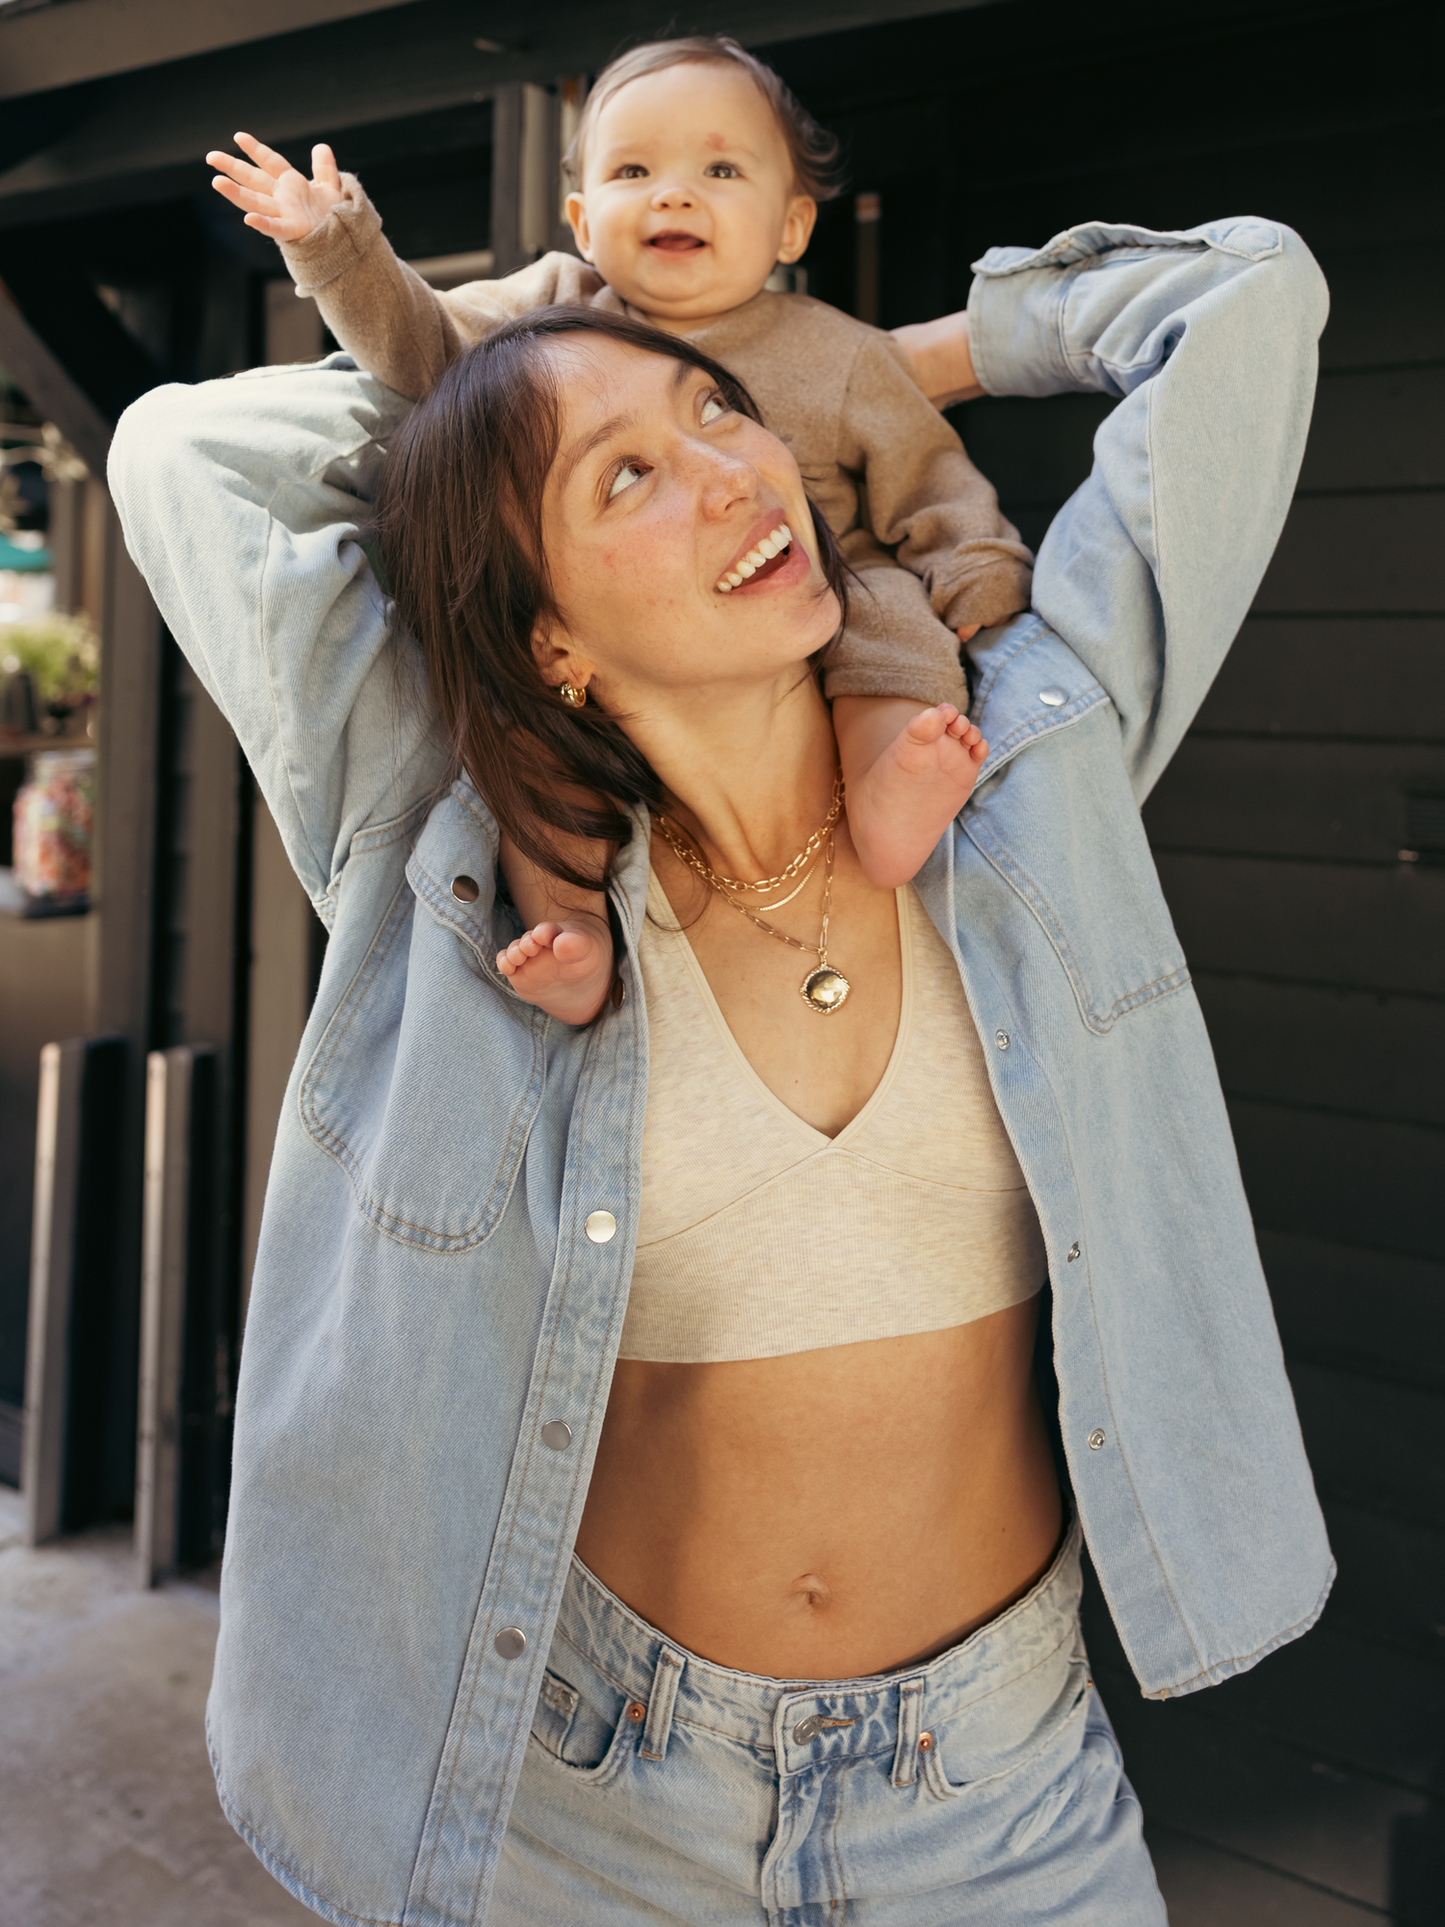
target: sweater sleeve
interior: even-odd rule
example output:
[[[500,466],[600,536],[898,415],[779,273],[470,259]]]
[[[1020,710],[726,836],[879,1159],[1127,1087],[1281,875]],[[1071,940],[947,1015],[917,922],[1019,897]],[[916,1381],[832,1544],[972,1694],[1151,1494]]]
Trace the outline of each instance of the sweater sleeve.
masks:
[[[394,391],[414,401],[429,393],[446,367],[491,330],[506,321],[552,302],[586,299],[603,286],[596,272],[571,256],[555,252],[510,276],[439,292],[397,257],[383,233],[380,215],[353,174],[342,175],[345,196],[318,228],[298,243],[282,243],[281,252],[300,295],[313,297],[335,340],[356,362]]]
[[[923,582],[935,616],[951,630],[972,622],[991,626],[1030,606],[1032,556],[1001,512],[994,488],[971,461],[957,435],[918,388],[902,349],[885,336],[869,336],[862,345],[850,375],[839,428],[841,464],[861,476],[866,494],[867,519],[878,542],[896,550],[898,561]]]

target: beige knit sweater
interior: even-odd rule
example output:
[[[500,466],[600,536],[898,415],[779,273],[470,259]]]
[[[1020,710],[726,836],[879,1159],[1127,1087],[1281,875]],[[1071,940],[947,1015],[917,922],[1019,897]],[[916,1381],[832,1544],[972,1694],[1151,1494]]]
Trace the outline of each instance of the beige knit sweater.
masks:
[[[768,426],[791,448],[810,494],[838,538],[857,581],[851,585],[849,622],[826,673],[827,695],[887,695],[968,707],[955,628],[997,622],[1029,604],[1032,557],[998,507],[995,489],[970,461],[957,435],[920,391],[904,353],[889,336],[811,298],[764,293],[688,337],[747,384]],[[418,398],[429,392],[446,366],[503,321],[550,303],[579,303],[630,312],[592,266],[557,252],[503,279],[439,293],[398,260],[382,234],[380,218],[354,176],[345,175],[346,198],[311,235],[282,249],[300,295],[314,296],[331,333],[360,364],[402,395]]]

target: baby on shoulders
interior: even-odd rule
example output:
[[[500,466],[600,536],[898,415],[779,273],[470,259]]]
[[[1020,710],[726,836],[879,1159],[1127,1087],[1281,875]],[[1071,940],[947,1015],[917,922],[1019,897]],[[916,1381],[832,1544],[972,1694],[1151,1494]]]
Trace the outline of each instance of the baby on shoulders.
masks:
[[[969,721],[959,642],[1029,606],[1032,558],[894,339],[814,300],[764,290],[775,264],[797,262],[807,248],[820,200],[836,194],[836,142],[814,123],[777,75],[729,38],[712,36],[647,44],[619,57],[596,80],[565,164],[573,184],[566,206],[581,257],[556,252],[506,278],[437,293],[395,257],[357,180],[339,173],[329,147],[313,149],[311,180],[251,136],[236,136],[250,163],[213,151],[217,189],[278,242],[300,293],[314,296],[334,337],[363,366],[399,393],[420,399],[454,360],[502,322],[552,303],[582,303],[621,312],[688,339],[739,376],[792,454],[854,577],[847,624],[825,665],[845,785],[848,830],[869,880],[886,887],[911,879],[969,795],[988,747]],[[615,970],[603,898],[565,886],[504,839],[501,867],[528,931],[497,958],[515,993],[568,1023],[587,1023],[603,1010]],[[740,560],[716,593],[726,595],[787,556],[787,529]],[[595,854],[553,832],[564,868],[596,870]],[[556,682],[558,702],[580,708],[587,690]]]

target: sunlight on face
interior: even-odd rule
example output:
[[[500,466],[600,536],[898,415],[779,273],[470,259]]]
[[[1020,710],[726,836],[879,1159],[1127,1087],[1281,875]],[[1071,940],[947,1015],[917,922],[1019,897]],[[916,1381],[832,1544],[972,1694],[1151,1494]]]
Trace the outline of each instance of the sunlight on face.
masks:
[[[662,325],[699,324],[745,303],[759,292],[777,260],[796,261],[807,247],[817,204],[794,191],[791,157],[771,108],[747,74],[734,67],[710,63],[674,67],[630,81],[603,107],[588,145],[581,193],[569,196],[568,209],[581,250],[626,301]]]
[[[592,678],[606,707],[619,714],[720,687],[795,680],[801,663],[830,639],[839,621],[839,607],[817,561],[815,534],[797,466],[787,448],[765,429],[733,410],[707,375],[685,363],[611,341],[578,339],[553,344],[562,408],[562,436],[544,507],[544,539],[564,630],[538,640],[545,675],[559,683],[564,659],[572,680]],[[774,550],[738,587],[721,587],[745,556],[763,554],[760,543]],[[783,527],[792,541],[769,541]]]

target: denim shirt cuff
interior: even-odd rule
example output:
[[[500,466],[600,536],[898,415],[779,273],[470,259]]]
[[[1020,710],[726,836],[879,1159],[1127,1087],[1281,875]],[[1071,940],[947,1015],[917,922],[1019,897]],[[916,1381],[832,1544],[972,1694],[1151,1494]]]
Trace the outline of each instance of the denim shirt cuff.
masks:
[[[977,263],[968,301],[970,351],[978,383],[991,395],[1041,397],[1071,390],[1077,385],[1065,361],[1058,335],[1058,318],[1064,283],[1053,262],[1046,263],[1033,251],[1021,248],[994,248]]]

